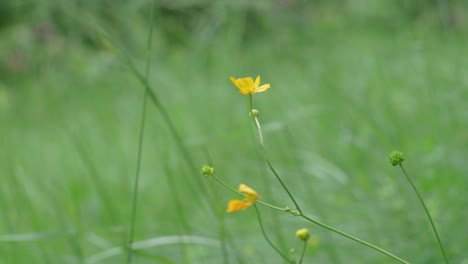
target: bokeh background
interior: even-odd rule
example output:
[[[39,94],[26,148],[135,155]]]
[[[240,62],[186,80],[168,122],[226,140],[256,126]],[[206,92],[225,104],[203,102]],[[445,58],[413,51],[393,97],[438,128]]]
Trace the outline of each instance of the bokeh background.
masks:
[[[442,263],[442,258],[424,212],[399,169],[389,165],[387,154],[397,148],[406,154],[405,166],[421,192],[434,218],[451,263],[467,263],[468,175],[467,155],[468,151],[468,3],[462,0],[444,0],[222,1],[185,0],[169,1],[116,1],[2,0],[0,4],[0,263],[124,263],[126,256],[123,247],[128,239],[144,91],[144,87],[128,68],[96,34],[96,28],[106,32],[112,44],[128,54],[140,72],[144,73],[147,59],[151,64],[148,81],[181,137],[177,140],[154,101],[148,100],[134,236],[138,247],[132,263],[283,263],[261,236],[254,210],[250,209],[230,215],[224,213],[226,202],[235,196],[225,188],[199,175],[199,168],[206,163],[214,165],[218,176],[235,188],[243,182],[258,191],[264,200],[282,207],[292,205],[259,156],[247,114],[248,102],[229,81],[230,76],[240,77],[261,75],[263,82],[272,84],[271,90],[254,96],[254,107],[260,110],[266,148],[269,158],[307,212],[322,221],[382,247],[413,263]],[[269,236],[286,254],[292,247],[299,251],[302,243],[293,235],[298,228],[307,227],[315,237],[307,249],[305,263],[396,263],[387,257],[294,217],[260,207]],[[146,49],[151,21],[153,25],[151,50]],[[181,153],[181,143],[188,150]]]

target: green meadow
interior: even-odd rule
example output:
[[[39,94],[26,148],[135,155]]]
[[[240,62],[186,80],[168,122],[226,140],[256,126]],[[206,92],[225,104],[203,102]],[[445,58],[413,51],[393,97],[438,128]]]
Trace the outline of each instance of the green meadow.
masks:
[[[213,165],[217,177],[234,189],[244,183],[257,191],[261,200],[282,208],[295,206],[262,158],[258,145],[258,133],[249,116],[249,96],[243,96],[229,79],[261,75],[261,83],[270,83],[270,90],[252,95],[254,108],[258,109],[266,156],[307,215],[388,251],[413,264],[445,263],[425,211],[399,167],[390,165],[388,154],[395,149],[405,153],[404,167],[419,191],[431,215],[451,264],[468,264],[468,200],[468,6],[462,1],[188,1],[9,1],[0,2],[0,263],[246,263],[287,263],[264,239],[254,207],[232,213],[225,213],[229,199],[243,199],[200,171],[203,164]],[[304,263],[399,263],[392,258],[291,214],[258,205],[267,235],[280,251],[289,256],[294,248],[297,261],[303,245],[294,232],[307,227],[312,237],[305,246]]]

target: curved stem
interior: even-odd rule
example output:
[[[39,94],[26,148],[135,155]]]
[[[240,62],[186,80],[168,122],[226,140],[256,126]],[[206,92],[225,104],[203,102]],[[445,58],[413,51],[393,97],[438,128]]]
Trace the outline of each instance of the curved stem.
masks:
[[[260,213],[256,204],[254,204],[255,209],[257,216],[259,224],[261,228],[262,233],[265,239],[269,244],[279,255],[289,263],[293,263],[291,260],[278,249],[269,238],[266,233],[263,225],[262,220]]]
[[[449,263],[442,243],[434,223],[432,218],[426,205],[422,197],[417,189],[415,185],[409,176],[401,163],[399,165],[408,182],[409,182],[417,196],[424,209],[428,219],[429,219],[432,228],[435,235],[436,236],[439,247],[444,258],[445,263],[447,264]]]
[[[300,216],[305,219],[321,227],[345,237],[350,239],[356,242],[366,246],[370,248],[380,252],[402,263],[406,264],[410,264],[410,263],[391,253],[385,250],[370,243],[353,236],[330,226],[322,223],[305,215],[301,213]]]

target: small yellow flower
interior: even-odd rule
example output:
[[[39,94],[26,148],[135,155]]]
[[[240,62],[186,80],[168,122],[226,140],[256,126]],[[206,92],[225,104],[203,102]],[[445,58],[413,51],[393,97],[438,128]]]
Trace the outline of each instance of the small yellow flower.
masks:
[[[244,184],[240,184],[238,190],[240,192],[244,195],[244,199],[243,200],[239,200],[235,199],[229,201],[227,211],[225,212],[231,213],[229,212],[234,212],[245,209],[253,205],[260,197],[255,190],[251,189],[251,188]]]
[[[254,83],[253,78],[249,77],[243,78],[239,78],[237,79],[231,76],[230,79],[233,84],[237,87],[242,95],[259,93],[264,91],[270,88],[270,84],[265,84],[260,86],[260,76],[257,76]]]

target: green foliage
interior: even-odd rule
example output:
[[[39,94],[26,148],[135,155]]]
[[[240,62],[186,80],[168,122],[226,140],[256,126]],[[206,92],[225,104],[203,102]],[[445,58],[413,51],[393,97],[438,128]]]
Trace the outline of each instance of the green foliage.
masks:
[[[153,55],[149,82],[170,114],[195,164],[215,164],[217,176],[233,186],[246,181],[268,201],[293,208],[265,168],[255,149],[247,116],[246,103],[229,81],[229,76],[262,76],[262,81],[273,85],[268,93],[256,99],[255,108],[260,110],[265,143],[270,159],[305,209],[325,222],[388,249],[414,263],[440,263],[441,258],[420,206],[402,178],[388,165],[387,152],[395,148],[403,149],[413,158],[404,165],[412,174],[436,223],[451,264],[466,261],[467,179],[468,168],[465,158],[468,148],[466,105],[468,99],[467,60],[464,51],[467,45],[465,1],[450,1],[448,8],[438,5],[446,1],[363,1],[160,1],[156,3]],[[0,112],[0,263],[72,263],[77,262],[122,263],[129,220],[144,88],[115,56],[102,46],[89,24],[101,26],[119,47],[130,55],[141,73],[144,68],[150,2],[144,1],[8,1],[0,2]],[[139,244],[134,263],[180,263],[190,259],[194,263],[219,263],[223,260],[219,240],[224,243],[230,263],[278,262],[262,238],[253,211],[224,216],[225,204],[233,195],[220,188],[211,186],[183,160],[171,132],[155,108],[149,106],[143,151],[135,239]],[[321,243],[305,257],[317,263],[332,263],[330,255],[342,263],[384,263],[388,259],[312,226],[307,227]],[[285,253],[292,246],[301,247],[294,235],[300,221],[261,209],[266,230]],[[450,14],[452,23],[441,23],[440,14]],[[224,217],[225,233],[220,235],[221,228],[217,217]],[[176,235],[190,236],[181,247]],[[207,192],[195,184],[197,180],[206,186]]]

